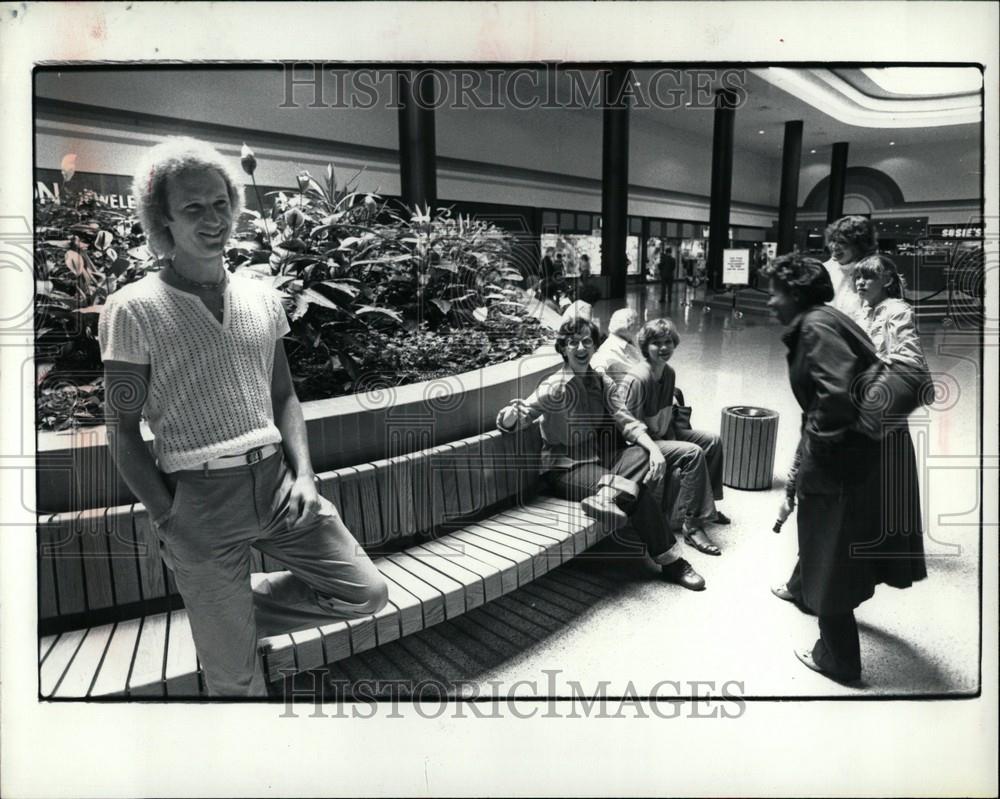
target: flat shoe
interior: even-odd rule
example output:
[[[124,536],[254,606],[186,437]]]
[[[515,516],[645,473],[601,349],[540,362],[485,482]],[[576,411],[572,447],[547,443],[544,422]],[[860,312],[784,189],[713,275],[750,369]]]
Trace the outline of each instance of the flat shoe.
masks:
[[[842,677],[834,674],[823,669],[817,664],[813,658],[811,650],[807,649],[801,650],[793,650],[797,659],[811,670],[824,676],[840,684],[847,685],[858,683],[860,680],[860,676],[854,677]]]
[[[788,589],[786,584],[783,584],[774,586],[770,589],[773,595],[785,601],[791,602],[795,603],[795,597]]]
[[[704,554],[715,556],[719,556],[722,554],[720,549],[710,540],[703,529],[696,527],[688,527],[686,524],[683,529],[683,537],[685,542]],[[699,532],[704,540],[700,541],[694,537]]]
[[[710,522],[715,524],[722,525],[727,525],[731,524],[731,519],[720,511],[716,511],[714,517],[710,519]]]

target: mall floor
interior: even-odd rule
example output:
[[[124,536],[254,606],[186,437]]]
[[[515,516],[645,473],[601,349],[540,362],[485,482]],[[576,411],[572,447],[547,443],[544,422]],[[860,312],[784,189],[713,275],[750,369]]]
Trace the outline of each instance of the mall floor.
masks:
[[[864,673],[860,685],[842,686],[806,669],[793,655],[793,648],[811,647],[817,635],[816,619],[771,595],[769,588],[786,580],[797,557],[795,517],[776,535],[771,530],[783,491],[780,480],[797,442],[799,411],[788,386],[781,328],[768,318],[748,314],[739,320],[728,313],[684,304],[682,292],[669,309],[659,304],[656,287],[632,286],[625,301],[646,319],[669,314],[678,324],[682,340],[672,362],[693,413],[693,426],[718,432],[722,407],[738,404],[760,405],[780,413],[773,489],[761,491],[727,490],[720,507],[734,520],[730,526],[708,528],[724,554],[713,558],[686,547],[685,556],[707,580],[707,590],[697,593],[661,581],[653,563],[607,541],[509,595],[421,633],[345,660],[316,675],[299,675],[299,688],[311,687],[315,676],[331,681],[402,680],[434,700],[442,683],[452,695],[509,696],[591,695],[605,690],[608,696],[690,696],[693,690],[718,696],[724,690],[747,697],[962,695],[978,690],[980,649],[980,540],[978,486],[980,356],[972,333],[935,326],[921,333],[931,367],[949,389],[937,409],[915,413],[910,425],[920,464],[929,578],[904,591],[882,586],[858,611]],[[615,305],[605,301],[594,309],[603,329]]]

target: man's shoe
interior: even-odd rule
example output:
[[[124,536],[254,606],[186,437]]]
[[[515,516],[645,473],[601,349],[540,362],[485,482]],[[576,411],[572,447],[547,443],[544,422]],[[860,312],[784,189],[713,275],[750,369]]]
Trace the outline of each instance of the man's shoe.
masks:
[[[708,520],[712,523],[720,525],[728,525],[731,523],[731,519],[722,512],[717,510],[714,515],[715,516]]]
[[[706,583],[703,577],[697,573],[685,559],[680,558],[669,564],[661,566],[662,578],[667,582],[674,583],[693,591],[703,591],[706,587]]]
[[[612,499],[599,495],[592,495],[582,500],[581,505],[586,515],[601,522],[608,531],[613,531],[625,526],[628,520],[627,514],[618,507]]]

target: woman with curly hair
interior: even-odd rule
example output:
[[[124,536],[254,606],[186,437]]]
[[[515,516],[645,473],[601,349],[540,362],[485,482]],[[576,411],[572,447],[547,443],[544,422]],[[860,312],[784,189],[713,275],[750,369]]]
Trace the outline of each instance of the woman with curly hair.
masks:
[[[802,410],[801,435],[797,453],[798,466],[791,489],[798,504],[797,520],[802,603],[819,617],[819,638],[811,649],[794,651],[802,664],[839,682],[859,680],[862,671],[859,636],[853,610],[873,596],[876,585],[883,582],[902,588],[925,576],[922,557],[897,560],[882,545],[882,444],[854,429],[859,415],[851,388],[859,374],[878,361],[875,351],[864,332],[842,312],[824,304],[834,297],[829,272],[817,260],[795,254],[779,257],[761,272],[770,279],[771,297],[768,304],[786,328],[782,338],[788,348],[789,378],[793,392]]]
[[[828,226],[825,231],[825,240],[831,256],[824,264],[830,276],[834,293],[831,303],[834,307],[843,312],[859,323],[863,316],[860,299],[857,293],[854,281],[854,265],[861,259],[875,252],[878,246],[876,230],[871,220],[862,216],[853,215],[840,218]]]

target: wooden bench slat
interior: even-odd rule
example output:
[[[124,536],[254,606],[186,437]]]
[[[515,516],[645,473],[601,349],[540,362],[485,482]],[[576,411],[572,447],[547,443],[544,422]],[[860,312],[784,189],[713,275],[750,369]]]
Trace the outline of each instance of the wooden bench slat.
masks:
[[[396,474],[399,468],[395,458],[378,461],[374,464],[379,471],[379,475],[376,484],[378,494],[379,514],[383,527],[383,539],[387,541],[392,540],[400,535],[399,508],[398,497],[396,496],[399,480]]]
[[[47,551],[52,543],[52,534],[49,528],[49,518],[38,522],[36,529],[38,576],[39,620],[53,618],[59,615],[57,599],[57,583],[54,559]]]
[[[502,553],[506,551],[513,553],[512,557],[518,558],[518,571],[519,585],[523,585],[548,571],[548,565],[545,561],[545,550],[536,544],[529,544],[505,533],[479,524],[471,524],[462,531],[462,536],[474,536],[490,549]]]
[[[53,634],[41,638],[39,642],[39,664],[43,663],[48,654],[52,649],[58,638],[58,634]]]
[[[357,484],[364,529],[356,532],[360,541],[364,546],[373,547],[384,544],[386,540],[381,512],[377,481],[378,475],[374,467],[370,464],[363,464],[356,467],[357,471]]]
[[[407,553],[402,553],[389,556],[389,560],[395,564],[440,592],[444,599],[445,615],[447,619],[453,618],[465,612],[465,588],[463,584],[453,579],[442,572],[429,567],[419,559]]]
[[[321,626],[320,629],[323,658],[324,662],[331,662],[351,656],[350,632],[345,620],[339,620]]]
[[[516,567],[507,561],[503,568],[481,559],[477,559],[461,542],[451,542],[450,545],[443,540],[435,540],[423,544],[420,548],[440,557],[441,561],[455,564],[475,575],[481,579],[483,586],[484,601],[488,602],[503,595],[504,589],[502,578],[502,572],[506,569],[510,575],[510,582],[516,586]]]
[[[56,578],[59,616],[87,611],[85,582],[79,537],[75,518],[75,514],[56,514],[47,525],[47,538],[43,548],[43,560],[47,555],[54,564]]]
[[[81,546],[81,556],[83,561],[88,604],[88,610],[95,610],[115,606],[115,598],[112,575],[109,560],[109,552],[106,532],[105,517],[107,509],[82,511],[77,520],[77,530]]]
[[[429,453],[425,452],[408,454],[411,466],[412,482],[412,493],[415,516],[415,527],[414,532],[429,530],[433,526],[432,515],[432,490],[430,460]]]
[[[144,616],[131,672],[128,682],[128,696],[164,696],[164,669],[167,639],[168,613],[160,613]]]
[[[374,614],[360,619],[349,620],[346,625],[348,629],[352,655],[373,648],[377,645],[376,622]]]
[[[296,651],[296,659],[299,670],[317,667],[325,662],[324,637],[320,627],[313,627],[306,629],[289,633]]]
[[[472,514],[478,507],[478,503],[472,487],[472,478],[468,464],[468,448],[449,444],[451,451],[449,458],[454,470],[457,491],[458,505],[455,510],[455,515],[460,518]]]
[[[184,608],[170,612],[169,616],[164,673],[165,690],[168,696],[189,697],[197,697],[200,693],[200,685],[198,675],[198,661],[188,614]]]
[[[120,605],[138,602],[142,599],[139,570],[138,549],[133,528],[132,514],[129,506],[108,509],[105,519],[106,538],[109,551],[109,562],[114,583],[116,604]]]
[[[114,630],[114,624],[106,624],[86,630],[84,639],[55,692],[55,696],[61,698],[83,698],[87,697],[103,660]]]
[[[401,637],[400,624],[400,612],[390,600],[382,610],[375,614],[376,636],[378,646],[397,640]]]
[[[127,683],[142,625],[142,618],[121,621],[115,627],[97,676],[90,693],[91,696],[124,696],[127,692]]]
[[[389,602],[399,611],[399,625],[402,637],[407,636],[424,628],[422,606],[419,598],[393,580],[382,568],[385,558],[380,558],[374,562],[386,578]]]
[[[341,473],[340,492],[342,503],[340,510],[344,523],[352,533],[359,541],[363,540],[365,526],[362,514],[361,503],[356,476],[357,472],[352,466],[337,471]]]
[[[430,452],[429,464],[431,487],[431,525],[433,529],[439,529],[448,518],[448,513],[445,482],[446,478],[444,466],[447,452],[444,447],[438,446]],[[456,492],[452,476],[451,480],[452,492]]]
[[[274,680],[281,679],[285,673],[291,674],[297,671],[295,643],[291,635],[286,633],[278,635],[263,637],[258,642],[258,650],[263,658],[264,670],[268,680]]]
[[[73,630],[60,635],[40,667],[39,679],[41,696],[47,698],[53,695],[82,642],[88,630],[83,630]]]
[[[407,554],[418,559],[429,567],[445,574],[462,585],[464,589],[466,611],[484,603],[485,599],[484,582],[482,577],[459,563],[457,558],[452,556],[452,551],[448,550],[435,552],[424,546],[416,546],[408,549]]]
[[[378,567],[385,577],[398,584],[416,597],[420,602],[423,620],[423,628],[432,626],[445,620],[444,596],[439,591],[406,571],[387,558],[379,559]]]

